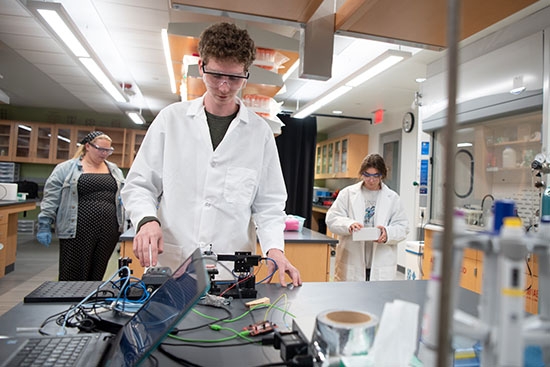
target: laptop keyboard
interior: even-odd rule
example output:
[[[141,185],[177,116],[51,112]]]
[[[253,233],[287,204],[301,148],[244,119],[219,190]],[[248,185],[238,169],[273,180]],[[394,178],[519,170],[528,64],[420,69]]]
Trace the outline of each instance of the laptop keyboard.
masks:
[[[17,354],[14,359],[13,366],[22,366],[26,367],[43,366],[73,366],[92,337],[83,335],[83,336],[60,337],[44,338],[30,338],[27,343]]]

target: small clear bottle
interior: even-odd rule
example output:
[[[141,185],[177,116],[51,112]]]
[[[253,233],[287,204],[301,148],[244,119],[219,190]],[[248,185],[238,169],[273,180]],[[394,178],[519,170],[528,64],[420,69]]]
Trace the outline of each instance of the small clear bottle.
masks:
[[[517,159],[517,155],[516,151],[512,148],[508,146],[503,150],[502,155],[502,167],[505,168],[514,168],[516,167]]]

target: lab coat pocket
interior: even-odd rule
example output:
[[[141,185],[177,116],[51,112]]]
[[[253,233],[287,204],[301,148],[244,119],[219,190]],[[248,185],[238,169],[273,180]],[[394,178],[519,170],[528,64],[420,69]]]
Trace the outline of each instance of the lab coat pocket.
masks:
[[[229,167],[226,173],[224,189],[224,197],[227,202],[242,205],[248,205],[251,203],[252,197],[255,191],[256,183],[256,171],[251,169],[240,167]]]

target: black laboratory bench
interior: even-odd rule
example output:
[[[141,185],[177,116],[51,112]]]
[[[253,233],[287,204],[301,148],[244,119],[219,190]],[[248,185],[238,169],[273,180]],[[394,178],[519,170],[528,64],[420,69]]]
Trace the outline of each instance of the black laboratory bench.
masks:
[[[285,245],[285,254],[292,264],[299,269],[302,281],[307,282],[324,282],[329,281],[330,273],[331,254],[338,241],[333,238],[304,227],[301,231],[284,231]],[[132,260],[130,267],[133,271],[134,276],[139,277],[143,274],[143,270],[133,252],[133,246],[132,244],[135,233],[134,229],[132,227],[120,236],[121,246],[121,256],[126,257],[130,257]],[[267,267],[262,267],[256,277],[258,279],[263,279],[267,274]],[[261,254],[259,243],[256,247],[256,253]]]
[[[311,339],[317,315],[327,310],[340,309],[362,311],[381,317],[385,303],[398,299],[418,304],[420,308],[418,315],[421,324],[427,281],[402,280],[385,282],[320,282],[304,283],[302,287],[284,288],[277,284],[261,284],[257,286],[258,298],[267,297],[278,307],[259,309],[234,322],[228,323],[218,323],[238,331],[251,324],[265,319],[277,325],[276,329],[292,331],[293,320],[307,339]],[[269,345],[245,344],[244,340],[238,338],[218,343],[180,342],[171,338],[166,338],[163,347],[175,356],[182,358],[198,366],[258,366],[282,361],[280,351]],[[38,328],[46,318],[69,308],[71,303],[20,303],[0,317],[0,336],[25,336],[36,335]],[[227,331],[215,331],[205,327],[178,333],[181,338],[197,340],[213,340],[234,335]],[[458,306],[463,310],[475,316],[478,299],[478,295],[460,288],[457,300]],[[192,311],[180,323],[178,327],[182,329],[206,324],[210,321]],[[232,318],[238,317],[247,310],[244,304],[247,300],[234,299],[227,308]],[[194,310],[216,318],[228,317],[228,312],[216,308],[197,305]],[[170,360],[158,350],[152,354],[157,358],[159,366],[176,366],[180,364]],[[48,333],[56,334],[60,327],[51,323],[44,328]],[[153,366],[147,360],[142,366]],[[69,332],[76,333],[78,329],[69,329]],[[266,338],[273,334],[265,334]]]

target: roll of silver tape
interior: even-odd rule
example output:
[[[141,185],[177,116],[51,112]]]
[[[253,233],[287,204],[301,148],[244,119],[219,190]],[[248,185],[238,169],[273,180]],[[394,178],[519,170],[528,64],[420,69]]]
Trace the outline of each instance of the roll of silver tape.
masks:
[[[315,348],[319,352],[327,359],[334,357],[341,356],[367,355],[374,341],[376,330],[379,320],[375,315],[359,311],[347,310],[329,310],[322,313],[317,316],[314,330],[312,338],[312,342]]]

